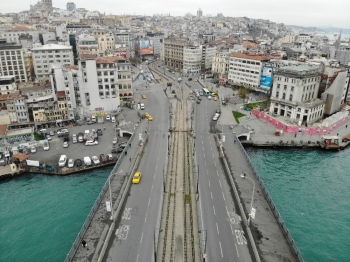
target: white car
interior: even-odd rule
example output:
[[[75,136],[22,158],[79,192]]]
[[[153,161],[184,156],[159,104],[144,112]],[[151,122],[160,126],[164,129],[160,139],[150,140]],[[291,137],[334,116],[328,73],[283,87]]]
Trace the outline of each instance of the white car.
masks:
[[[43,149],[44,151],[48,151],[49,149],[49,144],[46,140],[43,144]]]
[[[36,147],[34,146],[32,146],[30,150],[31,150],[31,153],[36,153]]]
[[[113,145],[117,144],[118,140],[117,136],[116,138],[114,138],[112,143]]]
[[[47,133],[46,138],[49,142],[50,141],[52,140],[51,136],[48,134]]]
[[[68,142],[64,142],[63,144],[63,148],[68,148],[69,145]]]
[[[116,121],[115,117],[112,117],[111,120],[112,123],[115,123]]]
[[[110,121],[111,119],[110,115],[107,115],[106,117],[106,121]]]
[[[100,164],[100,161],[97,156],[92,156],[92,158],[91,158],[93,162],[95,165]]]
[[[70,168],[74,167],[74,158],[73,160],[72,158],[68,160],[68,167]]]
[[[66,164],[67,160],[67,156],[65,155],[61,155],[58,163],[59,165],[59,167],[64,167]]]
[[[88,146],[97,145],[98,143],[99,142],[95,140],[93,141],[86,141],[85,145]]]
[[[216,113],[213,118],[213,121],[217,121],[220,115],[219,113]]]
[[[207,98],[210,100],[213,98],[209,95]]]

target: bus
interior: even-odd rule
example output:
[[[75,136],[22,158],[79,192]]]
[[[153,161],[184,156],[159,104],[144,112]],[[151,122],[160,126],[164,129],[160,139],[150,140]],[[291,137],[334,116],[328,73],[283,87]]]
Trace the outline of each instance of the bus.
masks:
[[[208,89],[204,88],[202,89],[204,94],[206,97],[210,96],[210,93]]]

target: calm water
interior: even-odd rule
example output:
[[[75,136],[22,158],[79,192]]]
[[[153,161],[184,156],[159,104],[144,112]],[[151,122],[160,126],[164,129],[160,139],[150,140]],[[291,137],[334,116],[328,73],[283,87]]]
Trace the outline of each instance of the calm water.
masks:
[[[0,216],[0,261],[16,261],[27,262],[38,261],[63,262],[80,229],[109,174],[112,168],[106,168],[64,177],[58,176],[48,176],[31,174],[0,182],[0,203],[1,207]]]
[[[350,148],[344,151],[336,152],[297,150],[248,150],[251,159],[263,180],[288,227],[306,262],[350,261]]]
[[[350,162],[350,149],[338,152],[290,150],[248,150],[255,167],[263,178],[266,185],[305,259],[308,262],[350,261],[350,174],[349,170]],[[26,175],[13,179],[0,182],[0,261],[17,261],[26,262],[38,261],[63,262],[73,242],[112,168],[107,168],[65,177],[36,175]]]

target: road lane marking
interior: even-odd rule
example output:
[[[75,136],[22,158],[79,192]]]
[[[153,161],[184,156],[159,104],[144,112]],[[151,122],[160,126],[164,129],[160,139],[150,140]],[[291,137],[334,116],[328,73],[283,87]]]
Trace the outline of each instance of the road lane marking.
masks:
[[[129,220],[130,220],[131,216],[131,212],[132,208],[125,208],[124,213],[123,211],[122,219]]]
[[[146,223],[147,219],[147,212],[145,218],[144,223]]]
[[[205,167],[207,164],[206,163],[206,159],[205,162]]]
[[[143,235],[143,231],[142,233],[140,243],[142,243]]]
[[[207,171],[206,169],[207,175],[210,175],[208,173],[208,169]]]
[[[210,188],[210,181],[208,179],[209,186]]]
[[[156,170],[157,168],[157,164],[155,168]]]
[[[148,206],[150,205],[150,199],[149,197]]]
[[[214,160],[214,164],[216,168],[216,162]]]
[[[137,256],[137,258],[136,262],[138,262],[139,257],[139,253]]]
[[[219,234],[218,224],[216,222],[217,232]]]
[[[205,157],[205,153],[203,153],[204,159]]]
[[[221,242],[219,240],[220,247],[221,255],[223,258],[222,246],[221,247]]]
[[[202,141],[202,146],[203,144],[203,139]]]
[[[214,154],[212,153],[213,158],[214,158]]]
[[[213,198],[212,191],[211,193],[210,191],[211,195],[212,200]]]
[[[219,177],[218,171],[216,169],[217,176]]]
[[[237,255],[239,258],[239,254],[238,249],[236,243],[235,244]]]
[[[216,213],[214,205],[213,206],[214,215],[216,215]]]
[[[222,185],[220,179],[219,182],[220,186],[222,189]]]
[[[222,193],[223,197],[223,198],[225,202],[225,197],[223,191]]]
[[[204,152],[204,147],[202,145],[202,149]]]
[[[155,172],[154,174],[154,180],[155,178]]]
[[[153,185],[152,183],[151,192],[153,191]]]

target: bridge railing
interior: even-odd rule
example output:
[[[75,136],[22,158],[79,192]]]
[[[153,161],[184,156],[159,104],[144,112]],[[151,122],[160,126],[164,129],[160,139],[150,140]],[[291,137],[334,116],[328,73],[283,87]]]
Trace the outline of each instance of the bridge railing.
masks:
[[[127,145],[119,157],[118,160],[112,170],[100,192],[91,209],[85,220],[85,221],[70,249],[66,257],[65,262],[70,262],[78,248],[87,229],[90,224],[95,213],[97,209],[109,186],[109,180],[112,180],[118,169],[124,156],[125,156],[126,149],[129,148],[130,144],[133,139],[135,134],[132,134],[132,135],[128,141]]]
[[[300,262],[304,262],[302,255],[295,242],[283,219],[271,197],[267,189],[264,185],[262,180],[251,161],[245,149],[236,135],[235,138],[240,147],[241,150],[244,154],[252,170],[255,177],[258,181],[265,197],[275,217],[285,236],[289,245]]]

